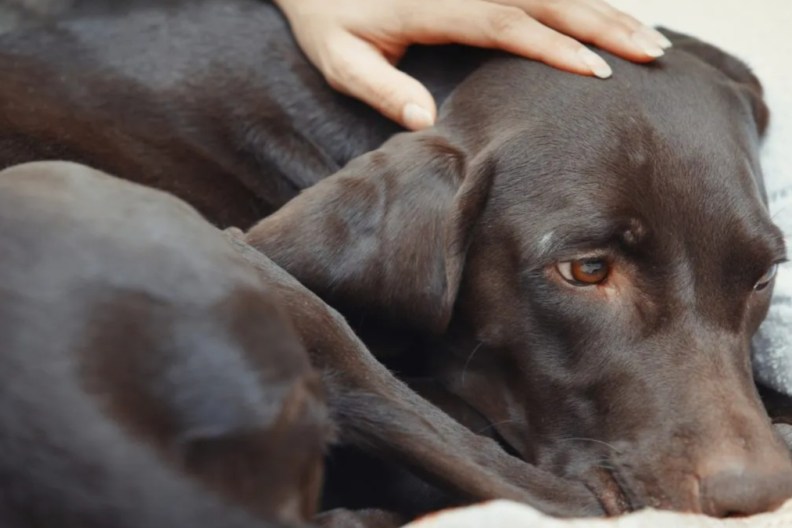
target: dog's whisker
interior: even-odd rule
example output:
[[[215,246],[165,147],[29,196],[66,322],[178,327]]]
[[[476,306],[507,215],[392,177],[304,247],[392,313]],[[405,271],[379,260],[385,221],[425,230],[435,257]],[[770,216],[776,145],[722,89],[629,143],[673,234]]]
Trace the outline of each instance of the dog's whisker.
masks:
[[[488,425],[476,431],[477,434],[480,434],[499,425],[502,425],[512,423],[518,423],[521,421],[517,419],[508,419],[500,421],[491,423]]]
[[[610,443],[600,440],[591,438],[581,437],[571,437],[569,438],[558,439],[558,442],[581,441],[596,443],[603,445],[615,452],[618,452],[618,449]]]
[[[461,380],[462,386],[465,386],[466,380],[466,373],[469,365],[474,356],[479,349],[483,344],[483,342],[479,342],[474,348],[464,364],[461,376]]]

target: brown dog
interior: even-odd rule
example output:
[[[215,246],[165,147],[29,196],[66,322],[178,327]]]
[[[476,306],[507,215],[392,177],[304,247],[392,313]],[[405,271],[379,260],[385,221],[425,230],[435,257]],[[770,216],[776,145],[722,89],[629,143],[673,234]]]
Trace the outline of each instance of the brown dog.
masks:
[[[305,192],[251,230],[247,239],[356,322],[365,340],[373,324],[401,328],[402,358],[427,358],[417,372],[436,376],[451,391],[487,417],[504,442],[530,462],[567,478],[584,480],[611,511],[650,506],[704,512],[717,517],[770,510],[792,495],[792,467],[788,450],[776,435],[754,387],[749,362],[749,341],[767,310],[775,265],[786,256],[781,233],[772,223],[764,203],[757,148],[767,117],[756,78],[738,61],[695,40],[673,35],[676,47],[655,67],[640,67],[613,59],[616,75],[607,83],[571,76],[514,58],[493,59],[462,82],[444,105],[438,126],[426,132],[399,135]],[[377,335],[367,340],[376,352]]]
[[[773,262],[783,257],[784,247],[763,206],[756,148],[767,118],[757,82],[740,62],[695,40],[672,35],[677,47],[655,66],[638,67],[610,57],[617,74],[608,82],[572,77],[526,61],[452,49],[417,51],[404,64],[444,102],[439,126],[429,132],[399,136],[294,201],[251,233],[250,240],[303,282],[344,311],[378,355],[407,374],[434,377],[487,419],[504,443],[534,465],[589,484],[612,512],[649,504],[721,515],[767,510],[790,494],[790,461],[759,403],[748,368],[747,341],[766,310]],[[282,19],[271,6],[241,0],[141,6],[120,19],[112,13],[90,14],[49,28],[0,38],[0,59],[5,75],[0,94],[0,163],[51,157],[77,160],[180,194],[220,224],[246,224],[380,143],[395,130],[368,110],[328,90],[292,43]]]

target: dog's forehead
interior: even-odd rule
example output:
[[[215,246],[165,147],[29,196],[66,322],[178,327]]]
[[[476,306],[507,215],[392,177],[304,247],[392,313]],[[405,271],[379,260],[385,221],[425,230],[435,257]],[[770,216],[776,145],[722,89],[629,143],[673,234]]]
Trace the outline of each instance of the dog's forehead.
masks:
[[[488,208],[517,229],[522,246],[536,256],[580,242],[594,248],[616,239],[622,245],[638,244],[651,237],[671,255],[673,247],[708,247],[707,258],[696,264],[699,273],[709,273],[733,252],[761,256],[762,263],[783,252],[765,205],[758,159],[759,138],[752,117],[734,91],[713,72],[694,68],[683,80],[661,74],[627,74],[627,79],[606,90],[603,83],[588,79],[561,83],[565,104],[559,104],[554,94],[538,96],[528,112],[522,105],[502,121],[492,153],[496,161],[496,174]]]
[[[445,103],[441,113],[454,121],[463,122],[467,141],[475,142],[488,141],[526,127],[556,125],[596,138],[590,131],[619,125],[629,131],[631,124],[639,124],[642,114],[657,128],[694,143],[699,141],[706,130],[714,131],[745,126],[755,128],[748,99],[744,91],[716,68],[685,52],[672,50],[656,65],[636,65],[606,54],[614,72],[613,77],[605,80],[566,73],[534,62],[508,57],[490,61],[467,78]]]
[[[633,245],[640,243],[648,232],[657,236],[668,236],[682,244],[681,234],[692,244],[719,244],[726,248],[738,238],[750,241],[774,229],[764,202],[759,170],[755,162],[755,145],[747,144],[737,145],[727,139],[701,148],[684,148],[663,138],[651,129],[638,129],[632,134],[613,128],[613,141],[608,144],[600,137],[588,145],[570,137],[546,138],[542,150],[525,146],[521,148],[518,142],[503,146],[505,151],[499,154],[497,173],[490,200],[490,208],[504,211],[517,220],[516,225],[531,225],[525,232],[540,249],[566,238],[589,240],[592,246],[619,238],[620,244]]]
[[[655,69],[618,63],[612,80],[604,81],[571,75],[516,60],[505,60],[495,64],[483,79],[473,79],[472,85],[492,91],[491,96],[503,100],[488,116],[467,116],[481,121],[472,134],[475,141],[490,141],[498,169],[494,193],[517,203],[541,189],[545,201],[555,209],[566,202],[579,209],[592,199],[599,200],[610,194],[609,203],[640,200],[651,188],[659,194],[650,205],[673,206],[663,197],[692,198],[703,195],[728,201],[747,197],[755,198],[761,177],[758,161],[758,136],[748,103],[741,98],[739,90],[715,69],[682,53],[677,58],[669,57],[667,66]],[[508,93],[513,83],[526,86],[519,94]]]
[[[628,117],[607,112],[588,122],[547,121],[520,129],[492,150],[497,173],[493,193],[496,199],[515,204],[532,201],[551,211],[571,207],[579,211],[589,210],[593,213],[608,207],[620,209],[657,210],[658,214],[683,213],[680,207],[696,208],[696,201],[706,197],[708,202],[746,202],[762,210],[763,192],[758,157],[758,142],[747,134],[734,133],[728,128],[699,126],[680,123],[679,130],[659,124],[651,112],[637,111]],[[702,123],[707,121],[706,116],[699,116]]]

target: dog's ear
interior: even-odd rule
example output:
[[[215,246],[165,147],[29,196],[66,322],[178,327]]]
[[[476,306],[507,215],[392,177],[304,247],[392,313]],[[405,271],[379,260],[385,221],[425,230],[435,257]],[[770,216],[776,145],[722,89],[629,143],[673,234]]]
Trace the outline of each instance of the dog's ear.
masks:
[[[763,136],[769,121],[769,111],[764,101],[762,85],[758,79],[744,62],[712,45],[690,36],[672,31],[663,27],[657,28],[673,42],[674,48],[684,50],[716,68],[737,85],[741,92],[748,97],[759,134]]]
[[[304,192],[248,232],[247,241],[296,277],[299,281],[334,305],[356,313],[374,312],[388,320],[434,332],[442,332],[448,324],[460,282],[470,235],[488,196],[493,171],[487,158],[468,160],[464,153],[433,131],[398,134],[377,150],[355,159],[339,172]]]

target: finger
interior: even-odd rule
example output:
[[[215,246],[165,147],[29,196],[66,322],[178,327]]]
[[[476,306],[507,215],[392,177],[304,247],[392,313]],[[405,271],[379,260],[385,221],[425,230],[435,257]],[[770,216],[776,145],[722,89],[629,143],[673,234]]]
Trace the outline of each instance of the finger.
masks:
[[[604,60],[574,39],[545,26],[517,7],[476,0],[435,0],[418,4],[404,18],[402,30],[415,42],[425,44],[456,43],[488,48],[496,48],[543,62],[549,65],[568,71],[585,75],[593,74],[603,78],[611,76],[611,69]]]
[[[658,30],[641,22],[630,15],[613,7],[603,0],[582,0],[587,2],[590,6],[611,19],[619,21],[624,26],[630,29],[633,33],[637,32],[643,34],[644,36],[664,50],[673,46],[672,42]]]
[[[518,5],[541,23],[582,41],[593,44],[605,50],[632,61],[643,62],[654,60],[664,54],[663,48],[646,32],[641,30],[642,24],[636,30],[630,22],[620,17],[616,12],[609,12],[603,7],[597,10],[591,2],[576,0],[562,0],[551,2],[544,0],[493,0],[497,2],[506,1],[511,4]]]
[[[672,42],[664,35],[659,31],[645,24],[628,14],[615,8],[603,0],[588,0],[592,7],[605,14],[619,20],[625,25],[629,27],[634,31],[643,31],[658,44],[662,49],[667,49],[673,46]]]
[[[369,43],[350,34],[340,32],[332,36],[332,46],[326,46],[331,52],[321,62],[320,68],[331,86],[339,91],[365,102],[387,117],[412,130],[418,130],[431,126],[434,122],[436,114],[436,106],[430,93],[420,82],[395,68],[378,49]]]

